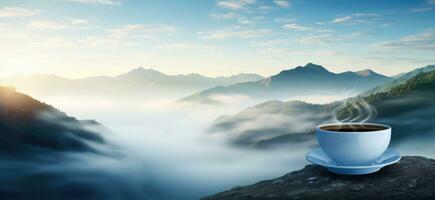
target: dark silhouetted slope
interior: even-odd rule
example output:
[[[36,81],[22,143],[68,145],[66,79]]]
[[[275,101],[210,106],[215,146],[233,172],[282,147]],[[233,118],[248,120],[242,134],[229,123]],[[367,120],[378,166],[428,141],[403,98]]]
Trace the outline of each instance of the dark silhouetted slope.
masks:
[[[26,95],[16,92],[12,89],[4,87],[0,87],[0,153],[2,157],[9,157],[16,158],[24,156],[27,157],[35,157],[44,156],[45,153],[66,152],[97,152],[91,145],[92,143],[99,144],[104,144],[103,138],[97,133],[87,128],[99,125],[92,121],[80,121],[74,118],[70,117],[56,109],[44,103],[42,103]]]

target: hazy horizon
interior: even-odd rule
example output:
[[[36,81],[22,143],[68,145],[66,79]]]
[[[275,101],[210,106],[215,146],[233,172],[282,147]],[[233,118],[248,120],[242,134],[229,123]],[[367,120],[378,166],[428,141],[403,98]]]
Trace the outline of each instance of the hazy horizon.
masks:
[[[266,78],[275,75],[284,70],[288,70],[293,69],[299,66],[303,66],[312,62],[306,62],[305,64],[301,64],[296,66],[290,66],[286,67],[269,75],[266,75],[254,72],[236,72],[232,74],[227,74],[212,76],[207,75],[195,72],[191,72],[177,73],[173,74],[158,70],[156,68],[143,66],[133,67],[126,69],[127,71],[115,74],[102,74],[86,75],[78,77],[72,77],[66,76],[62,74],[50,73],[40,73],[36,72],[30,73],[23,73],[17,72],[19,73],[8,74],[0,76],[0,78],[9,77],[19,75],[31,76],[34,75],[52,75],[67,79],[72,79],[70,80],[79,79],[83,79],[97,77],[114,77],[125,74],[132,71],[137,69],[142,68],[146,70],[154,70],[169,76],[184,75],[197,74],[209,78],[227,77],[235,75],[244,74],[256,74],[262,76]],[[349,71],[355,72],[367,70],[371,70],[375,72],[389,77],[397,75],[411,71],[419,68],[424,67],[427,65],[422,66],[417,66],[409,70],[398,72],[400,73],[390,75],[381,73],[373,69],[369,68],[357,70],[333,71],[328,68],[329,67],[318,63],[313,64],[318,64],[323,66],[329,71],[337,74]],[[432,65],[434,64],[427,64]]]
[[[0,74],[5,75],[17,73],[51,73],[70,78],[105,75],[114,75],[124,73],[133,66],[146,66],[168,74],[178,74],[195,73],[213,77],[241,73],[257,73],[267,77],[287,67],[296,66],[311,62],[327,66],[332,72],[356,71],[368,68],[389,76],[418,67],[435,63],[433,56],[435,37],[434,2],[430,0],[414,0],[394,2],[363,1],[365,2],[336,0],[334,2],[290,0],[265,1],[259,0],[219,0],[174,2],[170,1],[134,1],[112,0],[99,1],[91,0],[38,1],[21,0],[0,2],[0,52]]]

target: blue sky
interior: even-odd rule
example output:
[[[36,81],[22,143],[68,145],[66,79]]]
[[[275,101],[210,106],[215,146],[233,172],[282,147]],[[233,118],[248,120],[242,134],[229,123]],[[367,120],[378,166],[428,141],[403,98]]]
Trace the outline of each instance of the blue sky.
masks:
[[[259,73],[263,75],[271,75],[285,69],[312,62],[324,65],[332,71],[337,72],[370,68],[382,73],[391,75],[429,64],[435,64],[435,0],[404,1],[286,0],[209,0],[183,1],[161,0],[157,1],[111,0],[75,0],[13,1],[1,0],[0,6],[0,75],[7,75],[17,73],[53,73],[69,77],[78,77],[98,75],[115,75],[140,66],[156,69],[169,74],[188,73],[199,73],[211,76],[226,75],[243,72]]]

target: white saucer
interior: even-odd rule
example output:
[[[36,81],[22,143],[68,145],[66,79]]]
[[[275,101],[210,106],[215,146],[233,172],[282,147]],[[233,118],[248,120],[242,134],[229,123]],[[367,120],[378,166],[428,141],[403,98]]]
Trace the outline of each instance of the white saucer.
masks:
[[[319,148],[307,154],[306,159],[310,162],[322,166],[326,168],[330,171],[334,173],[348,175],[357,175],[368,174],[373,173],[379,171],[382,167],[393,164],[399,161],[401,157],[399,153],[391,149],[387,149],[384,153],[370,164],[365,166],[347,166],[339,165],[334,161],[330,158]]]

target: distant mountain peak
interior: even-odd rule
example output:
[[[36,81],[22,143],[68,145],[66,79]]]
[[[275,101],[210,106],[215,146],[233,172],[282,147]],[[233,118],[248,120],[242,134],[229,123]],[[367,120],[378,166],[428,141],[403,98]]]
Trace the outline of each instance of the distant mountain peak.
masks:
[[[381,74],[369,69],[364,69],[366,70],[362,70],[354,72],[355,73],[359,75],[359,76],[366,77],[385,77],[392,78],[385,75]]]
[[[365,70],[356,71],[355,73],[356,73],[361,76],[368,76],[377,74],[377,73],[369,69],[365,69]]]
[[[322,66],[320,65],[315,64],[310,62],[311,63],[307,63],[304,67],[304,68],[309,69],[315,70],[318,71],[323,71],[328,72],[328,70]]]
[[[142,66],[138,67],[132,70],[147,70],[143,67]]]
[[[157,72],[162,73],[158,71],[150,68],[145,68],[141,66],[141,67],[136,68],[130,71],[131,72]]]
[[[127,74],[156,74],[163,75],[163,73],[156,70],[149,68],[139,67],[134,69],[133,69],[126,73]]]
[[[148,69],[143,67],[139,67],[129,71],[126,73],[116,76],[117,78],[126,79],[133,78],[137,80],[146,79],[146,78],[155,77],[153,78],[162,77],[166,77],[167,75],[153,69]]]

